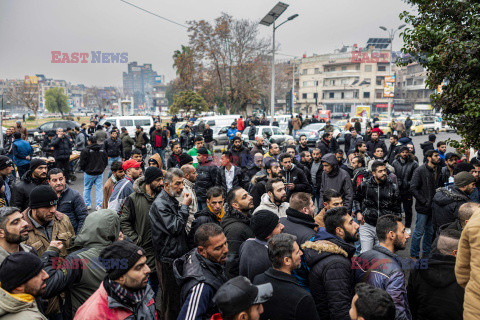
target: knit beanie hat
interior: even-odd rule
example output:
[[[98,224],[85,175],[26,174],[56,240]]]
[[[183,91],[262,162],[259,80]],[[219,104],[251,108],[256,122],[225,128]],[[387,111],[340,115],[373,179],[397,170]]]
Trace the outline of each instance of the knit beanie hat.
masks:
[[[476,180],[474,176],[470,173],[464,171],[459,173],[454,176],[454,185],[459,188],[464,187],[473,182],[474,184],[476,181]]]
[[[29,205],[30,209],[42,208],[57,205],[58,197],[55,191],[48,185],[41,185],[36,187],[31,191],[30,196],[30,201]]]
[[[29,168],[32,173],[37,167],[44,165],[46,166],[48,164],[45,161],[38,158],[35,158],[31,160]]]
[[[474,170],[474,166],[472,164],[465,162],[460,162],[456,164],[454,168],[453,173],[454,176],[459,173],[462,172],[469,172],[472,170]]]
[[[13,161],[9,158],[7,156],[1,155],[0,156],[0,170],[2,170],[13,165]]]
[[[43,270],[43,265],[40,259],[37,255],[23,251],[19,251],[11,254],[7,256],[0,266],[0,282],[1,286],[5,291],[10,292],[19,286],[27,282],[39,274]]]
[[[253,216],[250,221],[250,225],[256,238],[260,240],[265,241],[267,237],[271,234],[278,224],[279,218],[275,213],[269,210],[258,210]]]
[[[163,177],[163,173],[159,168],[153,167],[148,167],[145,171],[144,177],[145,175],[145,180],[146,184],[150,184],[155,180],[160,177]]]
[[[100,256],[101,262],[106,270],[109,280],[115,280],[119,279],[122,275],[126,274],[137,262],[141,257],[146,255],[145,251],[140,247],[129,241],[124,240],[122,241],[117,241],[105,248],[100,252]]]
[[[179,157],[179,167],[183,167],[182,166],[191,162],[193,162],[194,158],[186,153],[182,153]]]

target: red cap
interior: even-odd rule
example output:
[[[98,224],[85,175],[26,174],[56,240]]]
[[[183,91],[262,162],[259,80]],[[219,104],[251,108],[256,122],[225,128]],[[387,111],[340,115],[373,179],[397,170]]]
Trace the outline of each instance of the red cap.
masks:
[[[140,167],[141,163],[136,161],[137,160],[130,159],[126,161],[125,161],[122,166],[123,170],[125,171],[130,168],[136,168]]]

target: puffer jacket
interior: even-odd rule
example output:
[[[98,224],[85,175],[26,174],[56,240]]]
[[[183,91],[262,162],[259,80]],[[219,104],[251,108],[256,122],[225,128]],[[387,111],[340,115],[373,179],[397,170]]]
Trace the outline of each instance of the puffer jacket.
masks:
[[[57,136],[53,138],[50,145],[54,147],[54,158],[63,160],[65,159],[69,159],[71,154],[72,154],[72,150],[74,143],[72,139],[67,135],[64,135],[61,139]]]
[[[261,198],[261,202],[259,206],[257,206],[253,213],[254,214],[260,210],[268,210],[273,212],[279,216],[280,218],[285,217],[286,217],[286,212],[289,207],[289,203],[288,202],[284,202],[280,204],[280,206],[275,205],[277,204],[272,203],[268,194],[269,193],[264,193]]]
[[[282,175],[285,179],[285,183],[294,183],[294,189],[292,190],[287,189],[287,200],[289,200],[291,195],[296,192],[303,192],[310,193],[312,192],[312,188],[306,176],[304,171],[293,164],[289,171],[282,169]]]
[[[180,143],[181,148],[186,151],[191,149],[194,145],[194,141],[195,137],[194,133],[191,132],[187,133],[183,130],[180,135],[179,141]]]
[[[410,183],[412,179],[415,169],[418,168],[418,164],[415,160],[413,154],[409,153],[407,159],[405,160],[398,154],[392,164],[395,171],[395,175],[397,176],[398,186],[401,194],[410,194]]]
[[[248,190],[253,199],[255,209],[261,202],[261,198],[266,192],[266,182],[268,181],[268,177],[264,170],[260,170],[255,176],[251,178],[250,185],[250,189]]]
[[[230,150],[232,154],[232,162],[235,166],[244,167],[245,167],[253,162],[253,158],[250,153],[249,149],[241,145],[239,149],[235,149],[233,146]]]
[[[382,246],[374,246],[372,250],[367,251],[363,253],[358,257],[353,259],[353,263],[352,267],[355,271],[355,275],[357,282],[365,282],[378,288],[384,289],[392,298],[394,302],[396,310],[396,320],[411,320],[412,318],[407,297],[406,282],[401,263],[398,256]]]
[[[423,151],[423,155],[425,156],[426,152],[430,150],[434,150],[435,149],[434,147],[434,143],[429,141],[426,141],[422,143],[421,142],[420,146]]]
[[[193,319],[198,320],[209,319],[215,313],[219,311],[213,302],[212,299],[217,290],[227,281],[224,268],[222,265],[213,262],[203,257],[198,253],[197,248],[193,248],[190,252],[174,261],[173,270],[177,282],[181,288],[181,300],[183,303],[178,319]]]
[[[99,259],[99,255],[102,250],[117,240],[120,230],[120,219],[117,213],[112,210],[104,209],[92,213],[87,216],[84,227],[76,237],[70,254],[63,260],[59,260],[59,250],[53,247],[49,247],[42,256],[42,261],[44,265],[44,269],[49,275],[46,288],[45,297],[53,297],[65,291],[65,302],[63,310],[63,320],[72,319],[79,307],[96,291],[106,275],[106,271]]]
[[[334,153],[330,153],[322,156],[322,162],[325,162],[331,165],[334,169],[329,173],[323,171],[322,174],[320,192],[320,204],[323,209],[323,195],[325,191],[329,189],[333,189],[340,193],[342,197],[344,205],[350,213],[352,208],[353,196],[353,188],[350,176],[347,172],[339,167],[337,160]]]
[[[198,175],[197,180],[195,184],[195,191],[199,202],[206,202],[206,194],[208,189],[215,185],[216,180],[217,176],[217,167],[210,161],[198,165],[196,169]]]
[[[353,207],[354,214],[359,212],[363,214],[366,223],[370,224],[372,226],[376,226],[377,220],[380,216],[391,214],[396,215],[401,217],[401,203],[399,189],[388,177],[385,183],[380,186],[372,175],[367,181],[363,181],[358,188],[354,196]]]
[[[156,195],[152,197],[146,191],[145,187],[146,185],[144,176],[141,176],[134,182],[133,187],[134,192],[129,196],[125,200],[120,218],[122,231],[125,235],[137,245],[141,247],[145,250],[147,258],[147,263],[152,272],[155,272],[155,262],[149,215],[149,210],[155,199]]]
[[[461,205],[467,202],[471,201],[468,195],[456,187],[453,186],[449,189],[443,187],[438,189],[433,199],[432,205],[433,219],[433,226],[435,231],[438,231],[442,225],[454,222],[458,219],[458,210]]]
[[[28,294],[11,294],[0,287],[0,318],[7,320],[48,320],[39,310],[36,302],[34,297]]]
[[[29,203],[29,196],[32,190],[36,187],[42,185],[46,185],[49,183],[45,180],[47,179],[43,180],[37,179],[32,177],[32,173],[29,169],[21,178],[16,184],[13,191],[14,197],[13,196],[12,206],[16,207],[23,211],[28,207]]]
[[[371,140],[366,143],[367,148],[367,152],[369,156],[373,158],[373,155],[376,149],[380,147],[383,151],[383,154],[386,155],[388,151],[384,141],[383,140],[379,140],[375,141]]]
[[[224,230],[225,235],[227,238],[229,249],[226,265],[226,269],[229,279],[239,275],[239,253],[241,244],[250,238],[255,237],[250,225],[251,214],[246,215],[228,206],[227,207],[226,212],[220,223],[221,226]]]
[[[320,319],[329,319],[346,320],[350,319],[349,315],[349,311],[354,292],[355,279],[352,267],[351,259],[355,252],[355,247],[341,239],[328,233],[324,228],[320,228],[315,237],[310,241],[305,242],[301,247],[304,251],[305,259],[310,269],[309,278],[309,282],[312,296],[313,296]]]
[[[180,257],[185,254],[188,250],[186,229],[185,229],[189,215],[188,206],[183,204],[179,204],[175,197],[171,197],[165,190],[163,190],[155,199],[149,211],[152,239],[154,246],[155,257],[158,261],[171,263],[175,259]]]
[[[77,191],[73,189],[66,186],[64,190],[61,194],[58,200],[57,206],[57,210],[67,215],[68,216],[76,234],[80,231],[83,225],[85,219],[88,214],[88,211],[86,206],[82,195]]]
[[[441,169],[438,165],[435,170],[435,171],[426,164],[423,164],[416,169],[413,174],[412,178],[410,182],[410,190],[413,195],[416,199],[415,208],[418,213],[429,215],[432,213],[432,203],[436,190],[444,185],[441,173]]]
[[[123,158],[125,157],[124,153],[122,140],[119,138],[114,139],[110,138],[108,138],[108,139],[104,141],[103,148],[107,154],[108,157],[111,158],[119,157]]]
[[[78,310],[75,316],[74,320],[101,320],[105,319],[114,320],[125,320],[148,319],[158,319],[157,313],[155,309],[154,293],[149,284],[147,287],[143,299],[137,306],[135,310],[128,306],[121,303],[115,299],[113,299],[108,295],[103,282],[102,282],[97,290]]]
[[[26,165],[30,163],[30,161],[25,158],[28,156],[32,157],[33,155],[33,150],[29,143],[26,141],[21,139],[17,139],[15,140],[14,140],[12,145],[13,159],[16,165],[18,166],[22,166]]]

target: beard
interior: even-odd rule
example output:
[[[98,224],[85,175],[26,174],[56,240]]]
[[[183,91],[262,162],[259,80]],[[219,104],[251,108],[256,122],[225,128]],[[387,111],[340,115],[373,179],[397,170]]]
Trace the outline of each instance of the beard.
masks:
[[[397,235],[396,237],[393,244],[395,252],[397,251],[404,250],[406,246],[406,241],[403,245],[399,239]]]
[[[145,288],[148,284],[148,282],[144,282],[145,280],[149,278],[148,274],[146,277],[145,277],[139,282],[136,280],[130,279],[125,282],[124,287],[130,292],[136,292],[141,290]]]
[[[287,198],[286,194],[285,196],[284,194],[283,196],[279,198],[274,194],[274,203],[278,203],[280,204],[284,202],[286,202]]]
[[[18,235],[11,233],[9,233],[5,228],[5,240],[7,243],[14,244],[20,244],[20,243],[25,241],[29,239],[28,233],[26,236]]]
[[[343,229],[345,233],[345,237],[344,241],[348,243],[352,243],[356,242],[359,238],[359,233],[358,229],[354,234],[349,233],[346,229]]]
[[[47,288],[42,286],[47,283],[45,282],[47,281],[43,281],[41,286],[39,287],[41,288],[36,288],[32,286],[25,284],[25,293],[32,295],[33,297],[37,297],[41,296],[45,293],[46,289]]]

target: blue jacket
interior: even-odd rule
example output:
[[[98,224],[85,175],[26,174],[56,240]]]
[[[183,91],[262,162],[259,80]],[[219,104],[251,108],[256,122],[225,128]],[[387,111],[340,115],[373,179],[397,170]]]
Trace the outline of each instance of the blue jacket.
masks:
[[[385,290],[392,298],[394,302],[396,310],[396,315],[395,320],[411,320],[412,318],[408,302],[405,276],[402,269],[402,264],[399,257],[384,247],[377,245],[371,250],[365,252],[358,257],[353,259],[353,269],[355,269],[355,275],[357,282],[365,282],[378,288]]]
[[[236,128],[229,128],[227,132],[227,135],[230,141],[231,140],[235,137],[235,135],[238,131],[238,129]]]
[[[78,234],[82,227],[85,219],[88,213],[87,208],[83,199],[79,192],[67,186],[60,196],[58,201],[57,210],[62,213],[66,214],[69,218],[71,222],[76,234]]]
[[[26,165],[30,163],[30,161],[25,158],[28,156],[32,157],[33,155],[33,150],[29,143],[27,141],[20,139],[16,139],[13,143],[13,154],[14,158],[13,158],[16,165],[17,166],[22,166]]]

